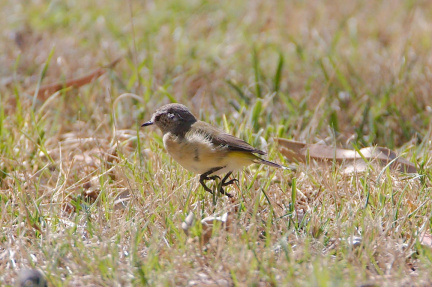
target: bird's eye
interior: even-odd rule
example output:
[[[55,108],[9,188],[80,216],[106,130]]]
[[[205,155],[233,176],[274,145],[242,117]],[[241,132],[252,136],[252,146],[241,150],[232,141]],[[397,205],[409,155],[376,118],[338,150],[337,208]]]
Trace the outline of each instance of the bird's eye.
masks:
[[[172,120],[173,118],[174,120],[175,116],[173,113],[169,113],[168,112],[167,117]]]
[[[158,116],[155,116],[155,121],[159,121],[160,117],[160,115],[156,115]]]

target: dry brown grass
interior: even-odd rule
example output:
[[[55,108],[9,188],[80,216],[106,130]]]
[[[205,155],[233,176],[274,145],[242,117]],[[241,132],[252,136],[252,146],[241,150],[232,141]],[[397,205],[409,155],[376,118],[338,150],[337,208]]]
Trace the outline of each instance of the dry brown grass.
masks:
[[[19,271],[28,266],[41,270],[51,286],[195,285],[200,286],[337,285],[430,286],[431,248],[421,235],[430,235],[431,209],[431,154],[432,8],[430,1],[218,1],[141,1],[102,1],[0,2],[0,95],[0,282],[4,285],[14,285]],[[364,173],[344,176],[337,167],[324,168],[314,164],[300,165],[296,172],[271,170],[265,167],[251,166],[238,174],[239,185],[231,189],[235,199],[214,198],[202,190],[195,175],[187,173],[164,152],[159,131],[138,127],[156,107],[174,100],[186,104],[202,119],[225,128],[256,146],[268,150],[270,160],[284,162],[271,140],[275,136],[315,143],[321,141],[351,148],[378,144],[396,150],[417,165],[419,173],[414,176],[372,168]],[[29,92],[35,89],[39,80],[46,84],[82,76],[118,57],[124,57],[117,67],[83,88],[56,93],[45,101],[35,100]],[[199,218],[227,213],[230,226],[215,226],[208,242],[200,241],[202,230]],[[197,218],[188,236],[182,230],[181,223],[190,211]],[[49,66],[41,77],[44,64]]]

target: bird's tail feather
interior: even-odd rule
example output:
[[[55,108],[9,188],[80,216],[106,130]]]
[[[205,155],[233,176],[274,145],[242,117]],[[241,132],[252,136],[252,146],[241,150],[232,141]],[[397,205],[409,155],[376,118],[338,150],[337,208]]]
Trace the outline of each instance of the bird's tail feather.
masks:
[[[259,158],[257,158],[256,161],[258,163],[264,164],[272,167],[284,169],[286,170],[290,170],[291,168],[283,166],[273,162],[269,161]]]

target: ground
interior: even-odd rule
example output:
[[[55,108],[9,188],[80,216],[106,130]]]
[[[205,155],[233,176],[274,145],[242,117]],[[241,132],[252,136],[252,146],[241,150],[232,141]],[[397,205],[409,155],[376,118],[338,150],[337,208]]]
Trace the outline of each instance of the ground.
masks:
[[[424,286],[432,284],[431,204],[432,154],[431,144],[432,38],[432,3],[428,1],[341,1],[257,1],[176,1],[1,1],[0,6],[0,217],[0,283],[14,286],[21,269],[28,268],[40,270],[51,286],[128,286],[132,285],[179,286]],[[199,176],[185,171],[164,151],[161,132],[152,127],[140,128],[156,108],[171,101],[185,104],[201,119],[221,128],[268,152],[265,158],[286,165],[295,165],[297,170],[277,170],[266,166],[252,165],[234,174],[240,182],[227,190],[235,197],[212,196],[199,185]],[[291,163],[283,157],[274,141],[276,137],[353,149],[384,145],[416,165],[418,173],[408,174],[373,165],[363,172],[347,174],[337,164]],[[39,90],[52,83],[64,83],[95,72],[104,71],[103,75],[81,86],[38,95]],[[117,59],[121,59],[114,67],[102,68]]]

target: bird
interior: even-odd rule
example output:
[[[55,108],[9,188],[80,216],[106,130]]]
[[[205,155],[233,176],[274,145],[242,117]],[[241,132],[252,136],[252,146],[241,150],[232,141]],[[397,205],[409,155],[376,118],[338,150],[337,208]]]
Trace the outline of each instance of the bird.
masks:
[[[172,103],[163,106],[156,110],[152,115],[150,120],[140,126],[145,127],[152,125],[156,125],[163,133],[163,143],[166,150],[174,160],[187,170],[200,175],[199,182],[206,191],[213,193],[213,191],[206,185],[205,181],[220,179],[219,175],[226,173],[220,183],[219,192],[229,197],[233,197],[223,189],[225,187],[239,181],[235,179],[228,180],[232,172],[236,171],[253,163],[262,164],[281,169],[289,169],[286,167],[278,164],[261,158],[257,155],[265,155],[265,152],[253,147],[243,140],[224,132],[218,128],[197,119],[184,104]]]

